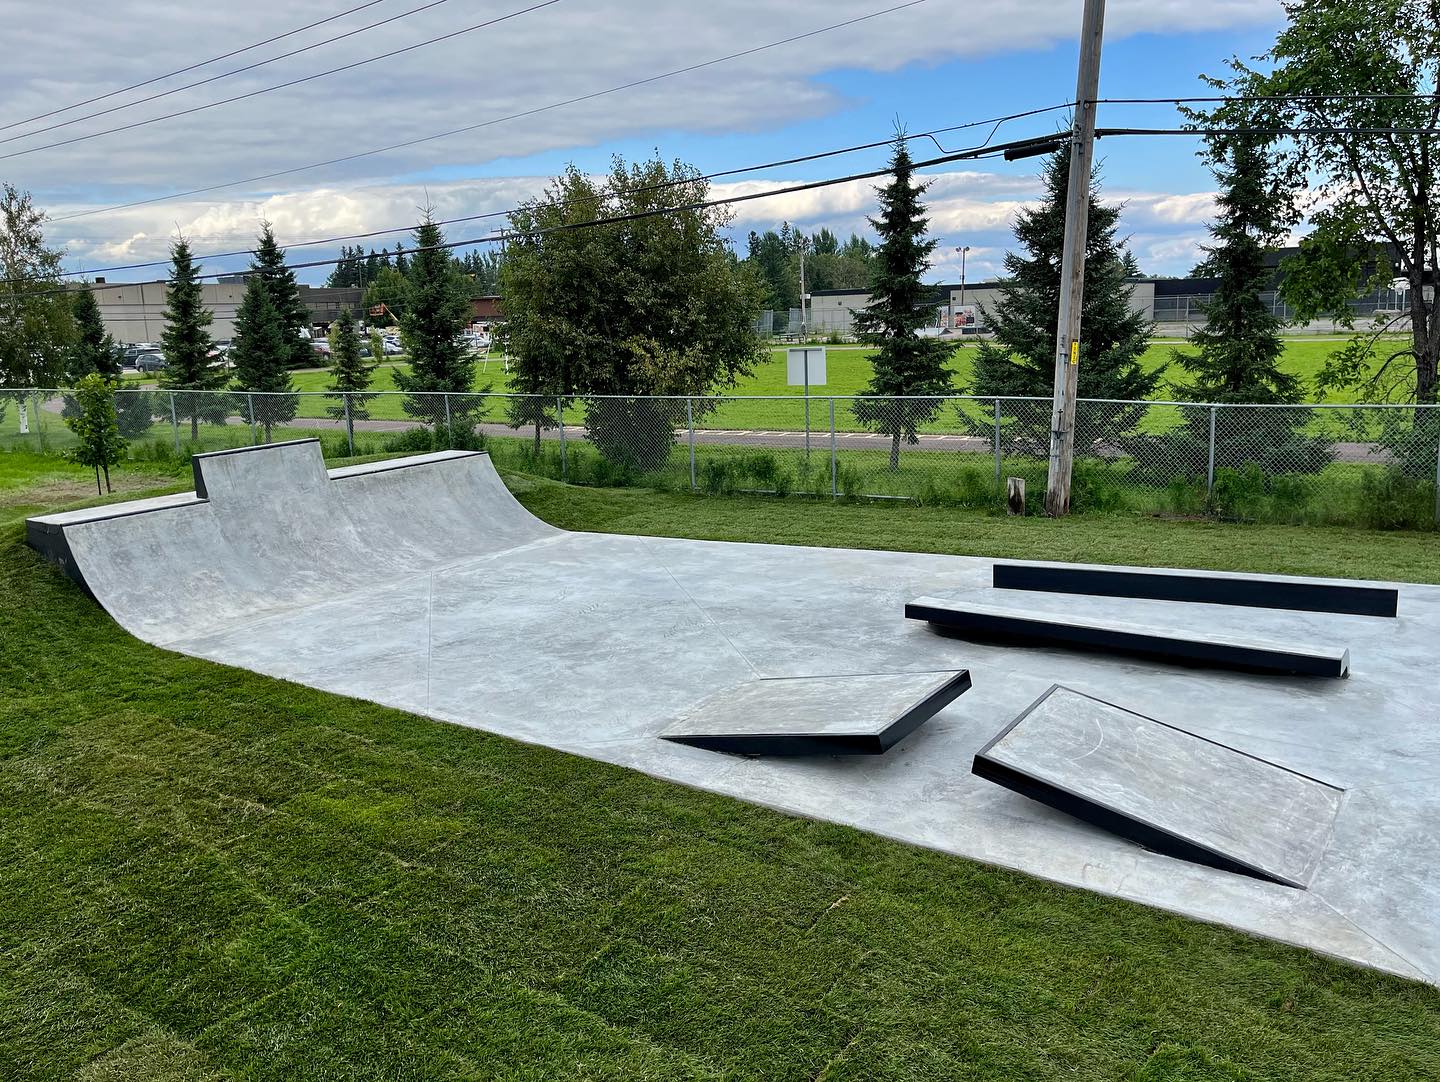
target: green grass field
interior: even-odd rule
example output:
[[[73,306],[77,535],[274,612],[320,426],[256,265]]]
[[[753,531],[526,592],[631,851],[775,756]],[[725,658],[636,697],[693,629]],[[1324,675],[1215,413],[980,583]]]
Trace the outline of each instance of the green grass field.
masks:
[[[1440,1059],[1440,992],[1216,927],[682,787],[619,769],[165,652],[135,641],[22,544],[21,516],[82,497],[90,476],[50,457],[0,453],[0,1078],[160,1082],[164,1080],[549,1079],[972,1080],[1107,1079],[1153,1082],[1434,1078]],[[604,531],[1440,581],[1440,553],[1430,537],[1146,520],[1010,520],[932,508],[840,505],[592,490],[512,476],[510,484],[531,509],[561,526]],[[174,486],[164,470],[120,471],[125,486]]]

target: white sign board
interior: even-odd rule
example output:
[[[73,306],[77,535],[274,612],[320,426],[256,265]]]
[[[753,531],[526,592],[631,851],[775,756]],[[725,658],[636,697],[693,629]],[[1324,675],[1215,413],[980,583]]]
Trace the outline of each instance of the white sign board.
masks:
[[[827,383],[826,370],[826,351],[824,347],[806,347],[787,349],[787,385],[792,386],[823,386]]]

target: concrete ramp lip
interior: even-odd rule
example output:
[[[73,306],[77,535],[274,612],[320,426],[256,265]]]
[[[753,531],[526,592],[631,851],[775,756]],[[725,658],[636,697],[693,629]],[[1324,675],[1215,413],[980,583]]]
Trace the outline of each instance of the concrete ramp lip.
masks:
[[[1343,678],[1349,675],[1349,651],[1343,648],[1283,643],[1196,632],[1181,633],[1143,625],[920,596],[905,606],[906,618],[925,621],[940,632],[975,641],[1015,645],[1065,648],[1126,655],[1198,667],[1207,667],[1262,674]]]
[[[941,672],[775,678],[763,678],[731,687],[702,701],[659,734],[664,740],[714,751],[756,756],[878,755],[885,753],[972,686],[968,669]]]
[[[1194,570],[1160,570],[1047,563],[995,563],[991,571],[994,588],[1211,604],[1396,618],[1398,610],[1397,588],[1307,578],[1245,575]]]
[[[1297,888],[1306,889],[1327,847],[1345,791],[1337,787],[1067,687],[1055,684],[975,755],[972,773],[1165,855]]]

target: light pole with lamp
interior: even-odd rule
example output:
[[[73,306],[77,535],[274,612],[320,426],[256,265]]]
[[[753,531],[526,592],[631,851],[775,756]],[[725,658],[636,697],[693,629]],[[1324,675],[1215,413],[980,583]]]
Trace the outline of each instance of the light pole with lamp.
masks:
[[[967,245],[965,246],[957,246],[956,251],[960,254],[961,262],[960,285],[960,296],[961,318],[964,318],[963,310],[965,305],[966,267],[966,255],[971,248]]]

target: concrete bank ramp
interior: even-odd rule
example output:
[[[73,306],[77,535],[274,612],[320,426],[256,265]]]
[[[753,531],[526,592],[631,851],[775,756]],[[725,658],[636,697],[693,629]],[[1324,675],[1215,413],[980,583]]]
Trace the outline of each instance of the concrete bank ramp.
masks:
[[[198,455],[194,457],[195,493],[32,518],[27,524],[27,540],[80,584],[128,631],[148,641],[166,643],[222,626],[340,598],[383,581],[430,573],[456,563],[559,536],[561,532],[531,515],[510,494],[483,452],[445,452],[327,471],[317,439]]]

